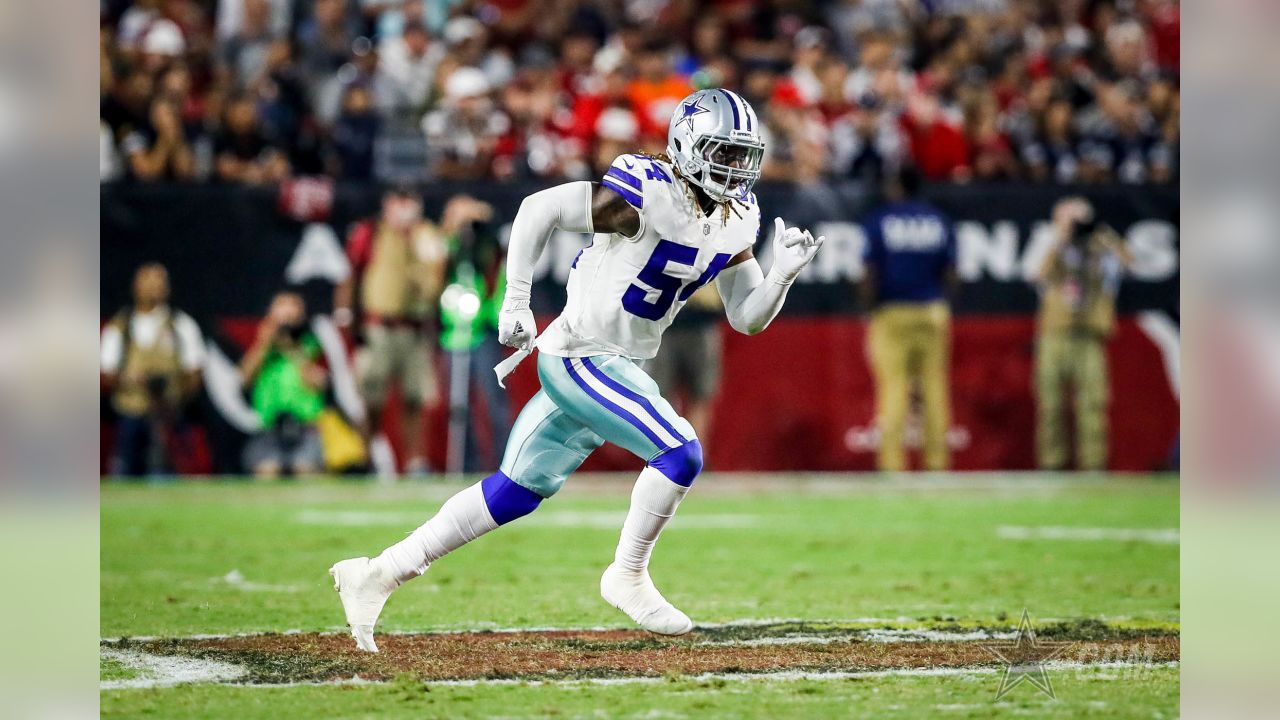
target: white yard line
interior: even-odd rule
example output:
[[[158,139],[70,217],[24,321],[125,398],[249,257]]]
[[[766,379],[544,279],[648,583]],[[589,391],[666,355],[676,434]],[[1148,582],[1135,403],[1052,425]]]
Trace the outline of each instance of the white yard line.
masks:
[[[130,650],[102,649],[101,653],[103,658],[117,661],[127,668],[138,671],[142,676],[135,678],[100,681],[100,688],[104,690],[134,688],[166,687],[190,683],[218,683],[235,681],[246,674],[246,669],[238,665],[212,660],[158,655]]]
[[[787,624],[851,626],[840,640],[859,633],[911,634],[943,631],[931,631],[926,628],[905,629],[892,626],[916,622],[913,618],[900,617],[896,618],[861,618],[842,620],[817,620],[794,618],[749,618],[718,622],[696,623],[694,631],[738,627],[758,627]],[[377,635],[403,636],[505,633],[548,633],[605,632],[638,629],[633,625],[561,627],[545,626],[531,626],[511,627],[479,622],[466,625],[433,627],[414,630],[398,630],[378,631]],[[172,639],[183,640],[217,640],[254,637],[276,634],[293,635],[314,633],[321,636],[348,635],[347,629],[335,629],[319,631],[293,628],[281,631],[266,631],[213,634],[205,633],[177,636],[127,636],[129,641],[144,642]],[[114,643],[126,639],[125,637],[100,638],[100,643]],[[885,626],[883,627],[852,627],[859,626]],[[993,638],[1004,636],[997,633]],[[875,641],[877,638],[863,638]]]
[[[1104,527],[1042,526],[1000,526],[995,530],[998,537],[1009,540],[1055,540],[1090,541],[1143,542],[1161,544],[1180,544],[1180,532],[1178,528],[1126,528]]]
[[[792,624],[803,624],[813,626],[842,626],[840,635],[798,634],[778,637],[737,640],[705,641],[702,645],[739,643],[756,645],[818,643],[856,639],[869,642],[957,642],[1017,637],[1014,630],[992,632],[984,629],[958,631],[936,630],[925,627],[905,628],[900,626],[917,622],[913,618],[899,617],[895,618],[861,618],[838,620],[818,620],[794,618],[749,618],[718,622],[700,622],[695,625],[694,631],[741,627],[745,628]],[[559,627],[547,626],[510,627],[485,623],[475,623],[466,625],[431,627],[421,629],[377,631],[379,636],[416,636],[501,633],[574,633],[637,630],[634,625]],[[344,628],[317,631],[293,628],[284,630],[230,633],[204,633],[179,636],[126,636],[132,642],[150,642],[160,640],[219,640],[277,635],[315,634],[322,636],[346,636],[349,632]],[[100,643],[118,643],[126,637],[100,638]],[[1127,616],[1101,617],[1107,622],[1127,620]],[[1041,618],[1040,623],[1063,622],[1071,619]]]
[[[878,643],[943,642],[960,642],[997,639],[1007,639],[1016,637],[1016,632],[990,632],[983,630],[958,632],[921,629],[917,630],[903,629],[872,629],[862,630],[852,629],[839,634],[827,635],[792,634],[774,637],[720,640],[712,640],[696,643],[700,646],[777,646],[811,644],[825,644],[855,641]]]

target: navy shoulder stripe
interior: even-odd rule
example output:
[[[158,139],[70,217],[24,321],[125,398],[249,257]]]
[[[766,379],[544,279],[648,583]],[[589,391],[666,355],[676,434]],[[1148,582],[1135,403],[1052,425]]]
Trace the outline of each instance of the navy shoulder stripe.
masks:
[[[601,182],[602,185],[616,192],[620,195],[631,205],[637,209],[642,209],[643,205],[643,197],[637,190],[626,184],[620,181],[610,174],[605,176]]]

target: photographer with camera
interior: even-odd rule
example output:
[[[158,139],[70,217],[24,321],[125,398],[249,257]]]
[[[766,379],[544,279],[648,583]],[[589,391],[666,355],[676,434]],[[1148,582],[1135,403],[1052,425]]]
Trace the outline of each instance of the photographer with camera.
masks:
[[[405,457],[405,474],[418,477],[428,473],[425,408],[435,403],[438,393],[434,354],[435,316],[443,287],[447,251],[443,237],[448,231],[424,218],[420,192],[409,186],[393,186],[384,191],[380,215],[353,225],[345,246],[353,273],[335,288],[333,316],[335,323],[359,343],[354,362],[357,382],[369,415],[364,432],[380,474],[395,472],[389,442],[383,435],[383,419],[394,383],[399,385],[399,419]]]
[[[1107,407],[1109,398],[1106,347],[1115,325],[1115,300],[1124,268],[1131,263],[1131,255],[1116,231],[1099,222],[1090,202],[1076,197],[1061,200],[1053,210],[1054,241],[1036,276],[1041,298],[1039,313],[1035,376],[1038,402],[1038,463],[1043,470],[1059,470],[1067,467],[1069,455],[1064,417],[1067,384],[1074,390],[1077,447],[1076,468],[1088,471],[1105,470],[1107,459]]]
[[[103,386],[110,394],[112,406],[117,416],[117,433],[110,473],[125,476],[163,475],[174,471],[170,448],[187,406],[200,389],[204,350],[200,330],[191,317],[168,306],[169,280],[166,268],[158,263],[150,263],[138,268],[133,281],[134,303],[118,312],[102,331],[100,357]]]
[[[500,463],[511,425],[511,414],[506,394],[494,380],[491,369],[505,357],[498,339],[498,317],[505,291],[503,256],[494,219],[494,207],[463,194],[450,198],[444,209],[442,227],[448,229],[446,284],[440,302],[441,332],[440,343],[446,354],[449,395],[450,420],[447,470],[451,472],[477,472]],[[473,411],[473,404],[484,404],[490,454],[486,458],[477,437],[480,415]]]
[[[321,354],[320,344],[308,327],[304,301],[298,293],[284,290],[275,296],[265,317],[260,323],[255,341],[242,358],[239,367],[242,384],[250,393],[252,406],[261,420],[261,430],[246,444],[243,464],[258,478],[272,478],[287,473],[302,475],[316,472],[324,466],[323,450],[316,422],[325,406],[325,390],[328,378],[327,370],[317,361]]]

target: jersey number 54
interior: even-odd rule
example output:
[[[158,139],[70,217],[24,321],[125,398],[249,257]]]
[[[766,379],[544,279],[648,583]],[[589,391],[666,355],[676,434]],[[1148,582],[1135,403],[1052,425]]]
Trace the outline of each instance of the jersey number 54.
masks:
[[[731,257],[730,253],[717,253],[706,269],[697,277],[689,282],[689,272],[678,275],[668,273],[668,264],[673,263],[691,268],[695,265],[698,253],[696,248],[660,239],[650,257],[633,282],[623,295],[622,302],[624,309],[636,316],[655,321],[665,317],[677,297],[683,302],[701,287],[714,279],[723,269]],[[652,301],[648,300],[653,291],[658,292]]]

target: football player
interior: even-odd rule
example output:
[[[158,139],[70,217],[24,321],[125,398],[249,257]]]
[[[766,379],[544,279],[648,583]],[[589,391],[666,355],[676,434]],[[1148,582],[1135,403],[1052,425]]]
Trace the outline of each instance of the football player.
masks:
[[[685,634],[694,627],[688,616],[667,602],[650,579],[647,565],[656,541],[702,468],[703,450],[690,424],[661,396],[654,381],[636,363],[654,357],[665,329],[695,290],[716,279],[730,325],[749,335],[763,331],[782,308],[789,287],[825,240],[775,219],[773,263],[766,276],[752,253],[761,214],[752,188],[759,176],[763,149],[759,120],[750,105],[736,94],[719,88],[695,92],[678,105],[670,123],[666,156],[619,155],[600,182],[568,182],[525,198],[512,226],[507,262],[507,287],[499,321],[499,339],[519,352],[497,368],[499,379],[536,346],[541,390],[525,405],[514,425],[499,471],[450,498],[433,518],[376,557],[343,560],[330,568],[357,646],[376,653],[373,628],[390,593],[448,553],[486,533],[534,511],[599,446],[608,440],[643,458],[647,464],[635,484],[613,563],[603,572],[601,596],[646,630],[665,635]],[[533,269],[554,229],[594,235],[572,263],[565,309],[538,337],[530,304]]]

